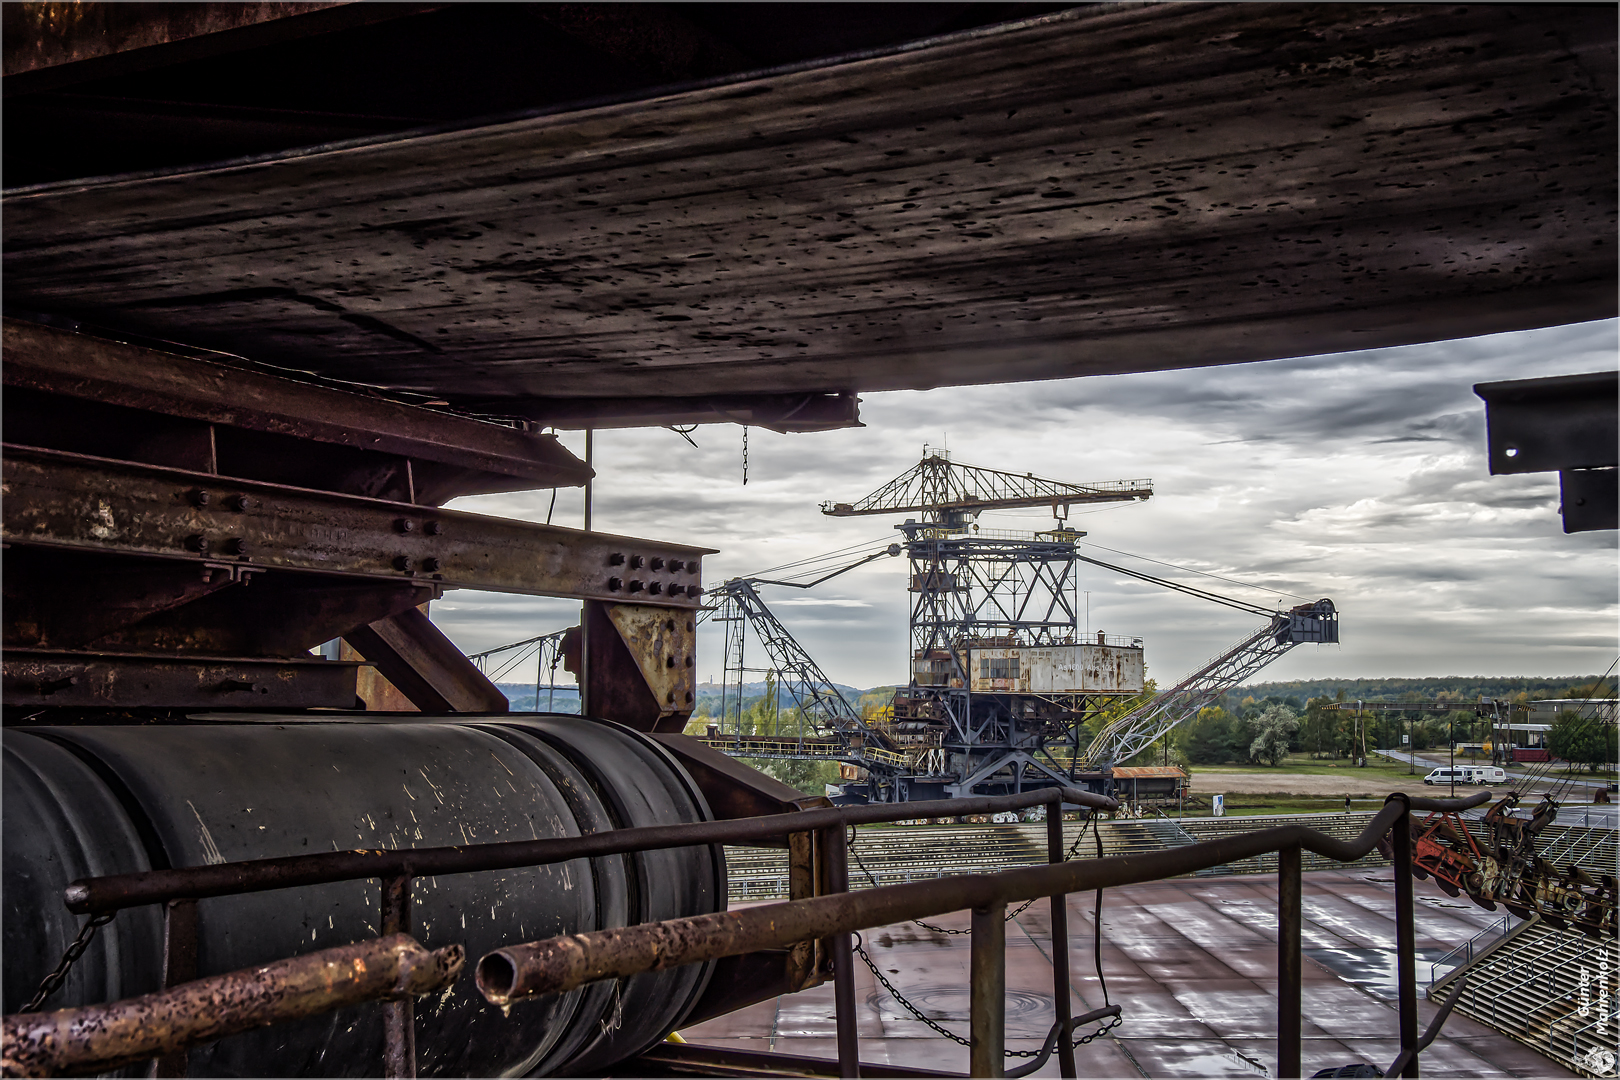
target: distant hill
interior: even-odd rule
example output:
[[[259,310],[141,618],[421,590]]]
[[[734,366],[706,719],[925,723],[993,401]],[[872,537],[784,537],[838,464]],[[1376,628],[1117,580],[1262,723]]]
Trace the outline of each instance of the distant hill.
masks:
[[[1512,699],[1522,694],[1529,700],[1563,697],[1573,690],[1589,688],[1600,676],[1590,676],[1509,678],[1485,676],[1455,676],[1424,678],[1384,678],[1299,680],[1253,683],[1227,691],[1228,708],[1240,704],[1248,696],[1258,701],[1272,696],[1293,700],[1300,708],[1311,698],[1332,697],[1342,690],[1349,701],[1408,701],[1452,699],[1473,702],[1482,697]]]
[[[513,712],[551,711],[576,715],[580,713],[580,699],[576,687],[558,687],[553,695],[545,686],[541,688],[537,702],[535,685],[531,683],[526,684],[502,682],[495,684],[508,699]]]

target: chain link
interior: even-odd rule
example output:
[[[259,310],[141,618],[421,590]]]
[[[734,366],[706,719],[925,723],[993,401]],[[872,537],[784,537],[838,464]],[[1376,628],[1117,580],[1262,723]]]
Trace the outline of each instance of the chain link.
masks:
[[[901,994],[886,977],[865,949],[862,937],[857,932],[853,951],[862,959],[876,980],[901,1007],[938,1034],[964,1047],[971,1047],[971,1041],[950,1031],[926,1015]],[[852,825],[846,838],[847,849],[874,889],[880,887],[877,879],[862,861],[854,846],[857,828]],[[1074,1039],[1071,1046],[1078,1048],[1104,1035],[1122,1023],[1121,1016],[1115,1016],[1092,1033]],[[1076,857],[1081,842],[1091,826],[1092,816],[1088,816],[1064,857],[1065,862]],[[933,932],[945,935],[968,935],[972,930],[945,928],[915,918],[914,924]],[[1039,1058],[1044,1051],[1004,1050],[1004,1056],[1011,1058]],[[1010,921],[1033,904],[1037,898],[1033,898],[1007,914],[1004,921]]]
[[[75,962],[81,957],[94,937],[98,928],[111,922],[116,914],[116,910],[92,917],[81,929],[76,938],[69,946],[55,969],[43,980],[34,996],[18,1012],[23,1013],[33,1013],[62,986]]]
[[[971,1047],[971,1041],[947,1029],[926,1015],[901,994],[898,990],[885,976],[866,950],[860,935],[856,933],[854,951],[868,967],[877,981],[902,1008],[938,1034],[961,1046]],[[1071,1044],[1077,1048],[1103,1036],[1123,1022],[1119,1016],[1109,1018],[1109,1022],[1089,1034],[1076,1038]],[[1004,1056],[1011,1058],[1030,1058],[1039,1057],[1043,1051],[1027,1050],[1004,1050]]]

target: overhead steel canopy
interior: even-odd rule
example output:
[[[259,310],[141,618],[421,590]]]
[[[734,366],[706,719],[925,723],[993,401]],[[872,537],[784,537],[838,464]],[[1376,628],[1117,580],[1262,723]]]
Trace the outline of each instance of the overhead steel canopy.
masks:
[[[8,308],[208,348],[331,377],[402,388],[563,425],[710,418],[745,417],[750,395],[829,394],[1191,367],[1408,343],[1610,317],[1616,315],[1616,20],[1611,5],[1174,5],[1085,9],[854,58],[626,102],[156,175],[58,183],[6,194],[4,267]],[[839,399],[805,396],[809,415]]]

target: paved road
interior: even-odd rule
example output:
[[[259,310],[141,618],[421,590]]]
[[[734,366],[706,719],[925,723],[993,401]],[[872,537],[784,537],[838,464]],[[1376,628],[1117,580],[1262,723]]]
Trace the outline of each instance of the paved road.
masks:
[[[1559,824],[1598,828],[1620,828],[1620,804],[1592,804],[1589,799],[1599,790],[1607,785],[1608,781],[1571,780],[1567,788],[1557,820]],[[1420,754],[1412,755],[1404,751],[1378,750],[1377,755],[1403,763],[1414,759],[1419,770],[1424,772],[1446,764],[1446,760]],[[1507,769],[1509,777],[1525,778],[1528,774],[1522,769]],[[1465,794],[1475,789],[1471,786],[1458,784],[1459,794]],[[1482,815],[1485,808],[1479,808],[1472,816]]]

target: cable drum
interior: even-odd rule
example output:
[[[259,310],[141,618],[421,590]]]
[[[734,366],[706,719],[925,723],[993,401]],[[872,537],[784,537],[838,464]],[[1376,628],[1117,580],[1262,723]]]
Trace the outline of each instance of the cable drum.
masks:
[[[630,825],[708,820],[709,810],[684,770],[645,736],[616,725],[565,716],[402,722],[262,717],[252,721],[133,727],[76,726],[5,730],[5,1012],[15,1012],[78,930],[60,899],[67,881],[84,875],[360,848],[406,848],[574,836]],[[429,948],[462,942],[472,956],[517,942],[651,920],[709,913],[724,906],[723,856],[707,846],[520,869],[417,879],[413,884],[412,934]],[[707,983],[709,966],[697,965],[522,1003],[505,1014],[471,990],[470,973],[448,991],[417,1004],[417,1057],[421,1075],[557,1075],[611,1064],[639,1053],[679,1024]],[[200,901],[198,974],[223,973],[376,935],[379,899],[376,881],[356,881]],[[193,1075],[376,1075],[383,1043],[381,1009],[369,1004],[233,1037],[191,1050],[189,1069]],[[43,1008],[69,1007],[154,991],[161,987],[162,914],[153,906],[122,912],[84,956],[84,966]]]

